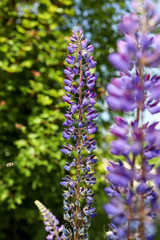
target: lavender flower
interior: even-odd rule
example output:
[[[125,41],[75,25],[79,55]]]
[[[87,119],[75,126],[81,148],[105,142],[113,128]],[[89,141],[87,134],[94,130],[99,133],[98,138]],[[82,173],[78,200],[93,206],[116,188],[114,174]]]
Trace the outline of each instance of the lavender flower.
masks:
[[[83,38],[83,34],[82,30],[78,31],[74,31],[70,39],[71,42],[67,48],[70,55],[67,56],[66,61],[70,66],[64,70],[66,77],[64,81],[66,85],[64,87],[66,92],[63,100],[69,104],[69,108],[65,115],[66,120],[64,123],[65,128],[63,134],[64,139],[69,140],[71,144],[64,145],[61,150],[64,154],[72,156],[73,160],[69,163],[66,161],[65,170],[70,171],[73,167],[76,171],[76,175],[67,175],[60,184],[66,189],[63,194],[64,200],[64,220],[70,222],[71,228],[65,228],[63,232],[65,239],[73,239],[69,236],[74,236],[74,239],[88,239],[88,235],[87,231],[90,225],[90,218],[96,216],[95,209],[92,205],[94,198],[94,194],[92,191],[92,186],[96,183],[96,179],[92,170],[92,165],[97,162],[94,155],[90,155],[92,151],[96,148],[96,142],[94,138],[90,138],[89,134],[94,134],[97,130],[96,124],[94,121],[98,115],[93,107],[96,103],[96,94],[94,91],[95,82],[97,78],[92,70],[96,65],[97,63],[90,54],[94,50],[92,45],[87,46],[88,40]]]
[[[129,239],[144,240],[153,240],[156,230],[154,226],[154,220],[156,213],[160,211],[160,207],[157,193],[154,191],[155,185],[160,189],[160,172],[159,168],[156,170],[155,166],[150,164],[148,160],[160,156],[160,131],[156,127],[158,122],[151,124],[148,122],[143,122],[143,115],[144,111],[148,111],[153,114],[160,112],[160,94],[159,96],[160,77],[156,75],[152,76],[145,73],[145,68],[150,67],[156,67],[160,65],[159,35],[150,36],[150,32],[156,29],[156,24],[160,22],[160,16],[156,10],[156,6],[146,0],[144,0],[140,5],[140,1],[133,1],[134,13],[128,14],[123,17],[119,27],[120,32],[124,34],[124,41],[118,41],[118,53],[114,53],[109,56],[109,60],[117,69],[122,71],[120,77],[113,78],[107,87],[108,94],[107,103],[113,110],[131,113],[134,112],[136,116],[134,120],[130,123],[121,117],[116,117],[115,120],[116,125],[111,128],[111,132],[115,137],[111,147],[111,153],[124,159],[126,163],[118,160],[118,163],[110,162],[110,166],[107,167],[108,173],[107,178],[109,182],[110,186],[105,189],[106,193],[110,196],[110,202],[104,206],[105,211],[112,220],[110,226],[110,231],[108,234],[108,239],[129,240]]]
[[[45,228],[45,229],[48,233],[47,237],[45,238],[48,240],[54,240],[54,239],[58,240],[63,239],[63,234],[62,234],[64,227],[62,224],[60,227],[58,227],[59,223],[59,222],[53,214],[39,201],[37,199],[35,202],[36,205],[39,209],[42,214],[44,220]]]

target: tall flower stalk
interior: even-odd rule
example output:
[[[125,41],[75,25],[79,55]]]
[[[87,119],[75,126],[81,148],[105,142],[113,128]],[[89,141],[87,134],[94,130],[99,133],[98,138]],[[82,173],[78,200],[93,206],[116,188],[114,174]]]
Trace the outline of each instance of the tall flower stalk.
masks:
[[[112,219],[112,223],[108,235],[108,239],[129,240],[152,240],[156,232],[153,221],[160,208],[157,194],[154,189],[156,185],[160,189],[160,170],[150,164],[149,160],[160,155],[160,131],[156,127],[158,122],[151,123],[146,121],[143,114],[149,111],[151,114],[160,113],[160,77],[156,75],[152,76],[146,73],[146,69],[160,66],[160,35],[151,35],[160,22],[160,16],[155,7],[150,1],[145,0],[143,1],[132,1],[133,13],[123,16],[122,21],[119,26],[119,30],[123,34],[125,39],[118,42],[118,53],[114,53],[109,56],[109,60],[117,69],[121,71],[119,78],[113,78],[107,87],[108,94],[107,101],[109,106],[114,110],[130,113],[134,113],[135,119],[130,123],[121,117],[115,117],[115,121],[116,125],[111,128],[111,133],[115,136],[115,140],[112,142],[111,153],[120,157],[126,161],[118,161],[118,163],[111,162],[108,168],[108,174],[107,179],[111,185],[105,189],[110,198],[110,203],[104,206],[107,213]]]
[[[94,73],[90,73],[95,67],[97,62],[93,60],[93,56],[90,56],[94,49],[92,45],[87,46],[88,40],[83,38],[83,33],[81,29],[80,31],[73,31],[68,48],[69,54],[66,59],[66,62],[72,67],[67,67],[64,71],[66,78],[64,81],[66,85],[64,87],[66,92],[63,100],[69,104],[69,108],[65,115],[66,120],[64,123],[65,129],[63,133],[63,137],[71,142],[63,146],[62,152],[72,157],[73,159],[71,163],[66,162],[65,170],[71,173],[62,179],[61,185],[65,188],[63,195],[64,197],[64,219],[70,223],[70,227],[64,229],[64,233],[65,239],[72,239],[77,240],[84,239],[88,239],[88,235],[87,231],[90,225],[90,218],[96,216],[95,209],[92,205],[94,198],[94,194],[92,191],[92,186],[96,183],[96,179],[94,176],[94,172],[91,167],[96,162],[95,155],[91,155],[92,151],[96,148],[96,141],[89,136],[97,131],[96,123],[94,123],[94,119],[98,116],[94,108],[96,95],[94,91],[95,82],[97,78]],[[74,168],[73,172],[71,168]]]
[[[66,120],[63,125],[65,126],[63,133],[64,139],[69,140],[63,147],[61,152],[71,157],[72,161],[66,163],[65,167],[66,172],[70,172],[62,179],[61,184],[64,188],[63,198],[64,220],[67,221],[69,226],[67,224],[58,227],[59,222],[56,218],[43,204],[36,200],[35,203],[41,212],[44,219],[45,228],[48,233],[47,240],[58,240],[62,239],[71,240],[85,240],[89,239],[87,231],[91,223],[91,218],[96,216],[96,210],[93,206],[94,194],[91,187],[97,182],[91,166],[98,161],[92,153],[92,152],[96,147],[96,141],[90,135],[94,134],[98,129],[94,120],[98,115],[93,107],[96,103],[96,94],[94,91],[95,82],[97,78],[93,72],[97,62],[93,60],[93,56],[89,53],[92,53],[94,49],[92,45],[87,46],[88,44],[88,40],[83,38],[83,34],[82,30],[73,31],[68,48],[69,55],[67,56],[66,61],[71,66],[66,68],[64,71],[66,77],[64,81],[65,85],[65,95],[63,98],[69,105],[65,115]]]

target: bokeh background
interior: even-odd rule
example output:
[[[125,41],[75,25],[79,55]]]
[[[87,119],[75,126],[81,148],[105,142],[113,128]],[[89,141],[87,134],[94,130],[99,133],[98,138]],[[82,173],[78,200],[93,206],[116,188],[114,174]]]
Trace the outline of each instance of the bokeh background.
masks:
[[[109,152],[111,138],[107,131],[114,114],[108,110],[105,102],[106,94],[106,86],[111,77],[116,74],[114,70],[107,60],[107,56],[116,49],[116,40],[121,37],[117,31],[117,24],[120,20],[122,14],[128,10],[131,1],[94,0],[0,0],[0,7],[0,240],[44,240],[46,235],[41,216],[33,202],[37,199],[47,206],[63,223],[62,194],[62,189],[59,183],[61,179],[65,174],[64,167],[65,159],[59,150],[64,143],[62,136],[64,117],[66,105],[62,100],[64,93],[63,86],[65,59],[68,53],[66,49],[72,29],[78,27],[83,29],[85,35],[94,47],[94,59],[98,62],[96,70],[98,77],[96,89],[98,95],[96,107],[99,113],[98,124],[99,130],[95,137],[98,143],[97,154],[99,160],[96,169],[97,180],[95,203],[98,215],[92,222],[92,226],[90,230],[90,239],[99,240],[106,239],[105,232],[108,228],[108,219],[103,210],[103,204],[108,201],[104,189],[106,183],[105,178],[107,161],[112,158]],[[6,163],[14,162],[14,167],[6,167]]]

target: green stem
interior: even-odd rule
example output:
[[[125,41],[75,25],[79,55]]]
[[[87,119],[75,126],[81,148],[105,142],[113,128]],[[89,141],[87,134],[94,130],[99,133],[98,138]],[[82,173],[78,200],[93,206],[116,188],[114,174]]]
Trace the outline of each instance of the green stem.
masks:
[[[145,240],[145,232],[144,217],[144,213],[145,207],[144,202],[145,198],[144,200],[144,195],[142,194],[141,196],[140,211],[139,210],[141,224],[140,225],[139,232],[140,230],[140,236],[141,240]],[[144,92],[143,83],[143,73],[142,75],[143,66],[141,65],[139,69],[140,82],[140,86],[143,90]],[[144,156],[143,152],[141,155],[142,168],[141,166],[142,174],[142,180],[145,173],[144,157]],[[143,145],[144,138],[142,135],[141,143],[142,141],[142,147]],[[143,102],[142,104],[144,104]]]
[[[80,228],[79,230],[80,225],[79,223],[78,214],[80,209],[79,208],[79,204],[78,206],[77,204],[76,209],[75,224],[77,229],[77,233],[75,235],[74,240],[78,240],[79,238],[79,232]],[[80,84],[82,80],[82,59],[80,62],[80,74],[79,91],[79,103],[81,107],[82,96],[82,93]],[[78,153],[77,164],[77,176],[80,180],[80,153]],[[81,150],[81,129],[82,128],[78,127],[78,150]],[[76,200],[80,202],[80,182],[77,182],[77,195]],[[80,107],[79,114],[79,121],[77,122],[80,122],[82,117],[82,114],[81,109]]]

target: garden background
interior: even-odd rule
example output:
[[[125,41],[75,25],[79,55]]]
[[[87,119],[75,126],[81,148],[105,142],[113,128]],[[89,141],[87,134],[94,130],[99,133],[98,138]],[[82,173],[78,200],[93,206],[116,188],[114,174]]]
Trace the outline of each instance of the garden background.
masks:
[[[129,9],[130,1],[94,0],[5,0],[0,0],[0,7],[0,240],[44,240],[46,235],[41,217],[34,203],[37,198],[63,222],[62,193],[62,188],[59,183],[61,179],[65,174],[63,166],[66,160],[60,150],[64,142],[62,136],[64,117],[66,106],[62,99],[64,92],[63,87],[65,60],[71,29],[76,26],[82,28],[85,35],[94,47],[94,58],[97,62],[96,73],[98,77],[96,88],[98,97],[96,107],[99,113],[98,122],[99,129],[96,138],[98,145],[96,153],[99,159],[96,169],[97,183],[95,187],[95,205],[97,209],[97,217],[92,220],[92,226],[90,230],[90,239],[98,240],[106,239],[105,232],[108,228],[108,219],[103,210],[103,204],[108,200],[104,190],[106,183],[105,178],[107,161],[112,157],[109,152],[109,145],[112,137],[106,132],[113,119],[113,113],[109,111],[105,102],[106,94],[106,86],[112,76],[116,74],[107,59],[108,54],[116,50],[116,42],[118,38],[117,26],[122,14]],[[7,167],[6,164],[11,162],[15,164],[11,167]]]

